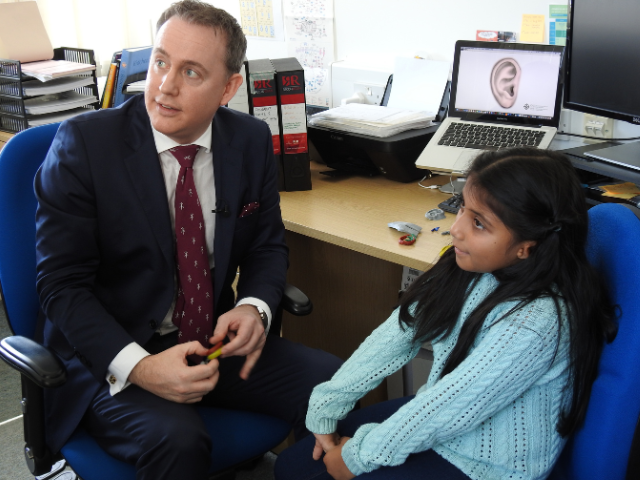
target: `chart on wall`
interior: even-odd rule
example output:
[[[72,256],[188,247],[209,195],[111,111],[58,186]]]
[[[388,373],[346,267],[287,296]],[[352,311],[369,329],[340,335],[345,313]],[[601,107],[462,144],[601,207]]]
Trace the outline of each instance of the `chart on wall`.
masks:
[[[246,37],[256,37],[261,39],[282,40],[284,39],[282,23],[282,0],[240,0],[240,16],[242,28]]]
[[[289,55],[296,57],[305,69],[305,80],[306,104],[311,105],[331,108],[331,86],[330,67],[335,58],[334,29],[334,15],[333,0],[283,0],[285,32]]]

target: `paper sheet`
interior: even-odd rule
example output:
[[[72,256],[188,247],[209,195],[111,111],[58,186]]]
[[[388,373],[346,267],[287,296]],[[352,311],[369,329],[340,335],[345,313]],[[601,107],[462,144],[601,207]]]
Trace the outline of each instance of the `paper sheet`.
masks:
[[[437,114],[439,109],[446,84],[449,77],[450,63],[446,62],[403,57],[397,57],[394,68],[393,85],[387,107],[423,111]]]
[[[78,94],[75,90],[61,93],[30,98],[24,101],[25,112],[30,115],[40,115],[74,109],[92,103],[97,102],[96,96]]]
[[[325,107],[331,107],[331,88],[330,67],[335,59],[334,28],[334,13],[332,0],[284,0],[285,29],[289,55],[296,57],[305,70],[305,91],[307,104]]]
[[[333,108],[311,116],[309,124],[333,129],[381,138],[385,138],[407,130],[428,127],[436,115],[423,112],[372,105],[354,103]]]
[[[282,41],[284,38],[282,20],[282,0],[240,0],[240,18],[243,31],[247,37],[256,37],[262,39]]]
[[[94,81],[92,75],[87,75],[83,76],[71,76],[58,78],[45,83],[38,80],[33,80],[22,82],[23,89],[23,93],[25,97],[40,95],[55,94],[93,84]]]
[[[58,123],[78,115],[92,111],[85,108],[80,107],[73,109],[64,111],[41,115],[32,115],[28,117],[28,123],[31,127],[49,124],[54,123]]]
[[[634,197],[640,195],[640,190],[636,184],[630,182],[627,182],[620,184],[599,186],[604,191],[603,196],[626,199],[629,199]]]
[[[53,58],[53,48],[35,1],[27,2],[0,3],[0,58],[18,60],[24,63]]]
[[[46,60],[37,62],[24,63],[21,65],[22,73],[33,77],[43,82],[47,82],[56,78],[72,75],[95,70],[95,65],[80,63],[64,60]]]
[[[549,5],[549,44],[554,45],[566,45],[567,24],[568,18],[568,5]]]

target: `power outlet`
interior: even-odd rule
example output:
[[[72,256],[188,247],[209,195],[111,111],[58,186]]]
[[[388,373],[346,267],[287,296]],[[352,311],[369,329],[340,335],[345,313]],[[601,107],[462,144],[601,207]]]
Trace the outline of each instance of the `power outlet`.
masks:
[[[613,138],[613,119],[591,114],[584,114],[583,126],[583,133],[590,136],[601,138]]]
[[[354,83],[354,93],[360,93],[364,95],[368,103],[374,105],[380,105],[383,98],[385,87],[384,85],[371,84],[367,83]]]

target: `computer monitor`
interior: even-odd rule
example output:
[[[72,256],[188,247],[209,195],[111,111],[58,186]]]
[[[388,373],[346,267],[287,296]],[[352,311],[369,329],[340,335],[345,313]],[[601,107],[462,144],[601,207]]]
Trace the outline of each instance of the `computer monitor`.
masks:
[[[563,106],[569,109],[625,121],[640,126],[640,29],[637,24],[640,17],[640,0],[573,0],[567,37],[564,100]],[[633,142],[618,146],[590,151],[588,156],[624,167],[640,170],[640,142]]]

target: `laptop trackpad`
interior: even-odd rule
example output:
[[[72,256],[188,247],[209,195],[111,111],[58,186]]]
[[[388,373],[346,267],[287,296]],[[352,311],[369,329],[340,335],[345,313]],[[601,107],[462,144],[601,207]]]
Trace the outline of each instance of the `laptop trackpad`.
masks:
[[[452,170],[455,172],[466,172],[466,171],[475,157],[483,151],[469,149],[465,149],[465,150],[461,152],[453,166]]]

